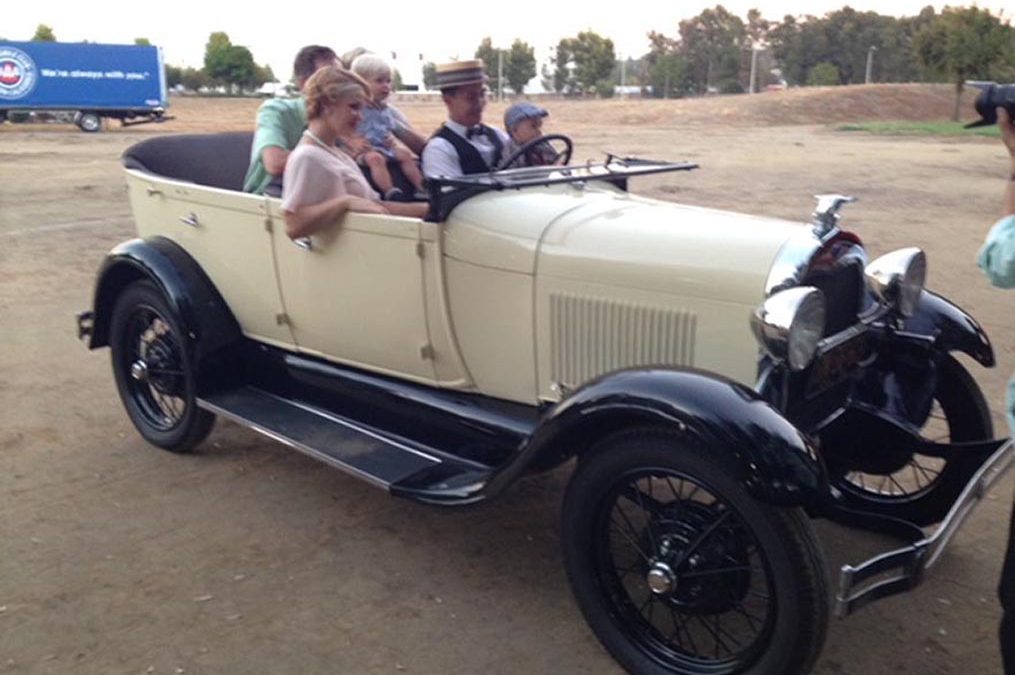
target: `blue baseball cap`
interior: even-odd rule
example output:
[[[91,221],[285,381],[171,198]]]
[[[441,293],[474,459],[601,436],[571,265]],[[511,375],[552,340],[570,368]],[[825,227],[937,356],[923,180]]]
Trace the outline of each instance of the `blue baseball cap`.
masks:
[[[550,114],[544,109],[528,101],[523,101],[512,105],[508,107],[504,114],[504,124],[506,129],[510,131],[518,123],[526,119],[547,117]]]

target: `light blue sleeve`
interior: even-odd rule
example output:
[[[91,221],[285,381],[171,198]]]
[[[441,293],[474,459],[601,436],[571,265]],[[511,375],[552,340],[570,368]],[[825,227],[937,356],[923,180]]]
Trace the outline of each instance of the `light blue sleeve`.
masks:
[[[1008,384],[1006,407],[1007,413],[1007,418],[1009,426],[1009,432],[1014,439],[1015,437],[1015,377],[1012,377]]]
[[[1003,288],[1015,288],[1015,215],[1009,215],[998,221],[989,232],[977,258],[977,264],[982,269],[993,285]]]

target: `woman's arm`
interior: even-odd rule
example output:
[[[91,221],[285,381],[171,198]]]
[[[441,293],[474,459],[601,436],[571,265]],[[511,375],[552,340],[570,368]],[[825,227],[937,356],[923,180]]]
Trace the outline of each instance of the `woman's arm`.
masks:
[[[355,212],[384,214],[389,212],[384,205],[372,200],[348,195],[343,195],[316,204],[297,207],[295,211],[283,211],[287,235],[292,239],[310,236],[333,223],[350,211]]]
[[[422,202],[385,202],[384,206],[391,215],[419,218],[424,218],[427,214],[429,210],[429,204]]]

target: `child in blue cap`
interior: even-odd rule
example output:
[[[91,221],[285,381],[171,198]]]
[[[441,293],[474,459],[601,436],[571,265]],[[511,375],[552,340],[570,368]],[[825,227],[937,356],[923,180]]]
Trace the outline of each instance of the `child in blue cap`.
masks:
[[[528,101],[523,101],[512,105],[505,110],[504,119],[505,129],[511,138],[511,142],[503,155],[508,157],[526,143],[542,136],[542,120],[550,114],[546,110]],[[553,164],[557,154],[548,143],[541,143],[536,145],[510,165],[500,168],[512,168],[532,166],[543,166]]]

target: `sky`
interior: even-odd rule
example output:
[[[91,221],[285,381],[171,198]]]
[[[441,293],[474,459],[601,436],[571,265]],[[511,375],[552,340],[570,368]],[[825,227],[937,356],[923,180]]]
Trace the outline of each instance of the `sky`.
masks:
[[[21,2],[18,12],[4,12],[0,36],[10,40],[29,40],[40,22],[50,26],[60,42],[132,43],[139,36],[162,48],[166,64],[201,67],[208,35],[214,31],[226,31],[233,44],[248,46],[258,64],[268,64],[279,79],[288,80],[296,51],[306,44],[325,44],[340,53],[361,45],[392,60],[407,82],[416,80],[420,60],[438,62],[472,56],[483,37],[491,37],[495,47],[507,47],[518,37],[536,48],[537,68],[549,57],[551,46],[586,29],[612,39],[619,57],[639,57],[648,51],[647,33],[652,30],[675,36],[679,22],[719,3],[715,0],[625,0],[621,2],[556,2],[544,0],[507,0],[472,4],[447,0],[362,2],[248,3],[244,12],[238,13],[235,4],[200,0],[177,0],[164,4],[128,5],[106,1],[83,3],[78,0],[48,0],[34,8]],[[928,3],[940,11],[945,4],[967,5],[973,2],[957,0],[948,3],[912,0],[724,0],[722,5],[745,20],[749,9],[756,6],[767,19],[779,21],[786,15],[822,15],[848,4],[854,9],[898,16],[916,15]],[[977,0],[976,4],[1010,20],[1015,13],[1015,0]],[[275,5],[278,15],[270,16],[266,8]]]

